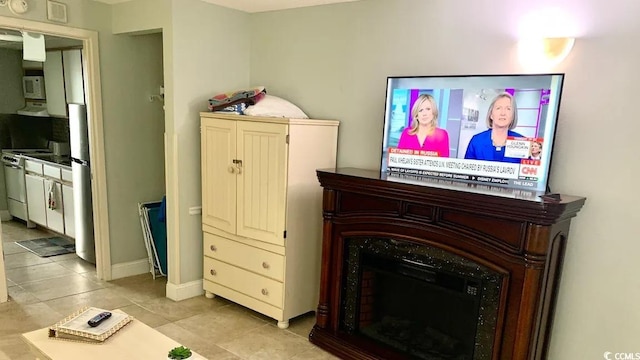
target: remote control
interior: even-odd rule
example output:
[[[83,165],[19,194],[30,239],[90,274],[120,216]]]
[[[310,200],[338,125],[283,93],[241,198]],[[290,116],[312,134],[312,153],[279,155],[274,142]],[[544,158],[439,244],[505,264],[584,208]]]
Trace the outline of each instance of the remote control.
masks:
[[[92,327],[96,327],[97,326],[102,322],[111,317],[111,312],[103,312],[99,314],[88,320],[88,325]]]

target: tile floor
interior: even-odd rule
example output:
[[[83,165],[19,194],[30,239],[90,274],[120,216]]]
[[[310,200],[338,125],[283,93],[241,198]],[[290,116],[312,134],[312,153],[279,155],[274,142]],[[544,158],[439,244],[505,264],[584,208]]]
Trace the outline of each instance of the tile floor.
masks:
[[[2,237],[10,302],[0,304],[0,360],[35,360],[27,345],[20,337],[22,333],[48,326],[81,307],[87,305],[108,309],[119,308],[143,322],[179,342],[190,347],[209,359],[222,360],[241,359],[260,360],[298,359],[313,360],[337,359],[309,342],[307,337],[315,321],[314,313],[310,313],[291,320],[289,329],[284,330],[278,329],[274,320],[221,298],[207,299],[203,296],[175,302],[165,297],[165,277],[158,277],[153,281],[151,273],[107,282],[96,279],[95,267],[72,254],[41,258],[16,245],[14,241],[51,236],[49,232],[38,229],[27,229],[21,222],[2,222]]]

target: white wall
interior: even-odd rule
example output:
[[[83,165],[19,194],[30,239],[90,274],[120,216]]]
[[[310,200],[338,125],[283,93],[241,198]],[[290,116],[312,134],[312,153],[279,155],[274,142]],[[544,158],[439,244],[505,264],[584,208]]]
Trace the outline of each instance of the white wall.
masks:
[[[640,49],[636,45],[640,30],[636,17],[640,10],[640,2],[629,0],[538,1],[486,0],[480,1],[452,0],[369,0],[359,2],[256,14],[252,15],[251,83],[265,85],[269,93],[287,98],[305,110],[310,117],[340,119],[338,165],[377,169],[380,155],[386,76],[396,75],[523,73],[516,55],[516,40],[531,13],[550,6],[566,13],[559,33],[546,35],[575,35],[579,39],[567,60],[553,71],[566,73],[550,186],[553,191],[587,197],[586,205],[574,220],[568,245],[554,326],[549,359],[602,359],[604,352],[640,352],[640,308],[636,301],[640,297],[639,266],[640,240],[637,182],[640,171],[636,166],[635,144],[640,125],[636,115],[636,89],[639,79]],[[537,28],[548,32],[550,15],[538,20]]]
[[[164,120],[163,103],[158,101],[150,102],[149,95],[159,93],[159,86],[163,84],[162,45],[162,33],[144,35],[117,35],[119,57],[113,59],[112,65],[118,73],[118,80],[102,79],[104,90],[120,91],[117,102],[104,98],[105,130],[105,142],[109,198],[111,239],[111,257],[114,264],[133,261],[147,258],[137,207],[137,203],[142,202],[160,201],[165,192],[164,157]],[[128,82],[122,82],[122,78],[128,78]]]
[[[169,281],[176,284],[202,279],[202,243],[201,216],[189,215],[188,207],[201,206],[200,125],[199,112],[207,110],[207,100],[215,94],[249,86],[250,23],[248,14],[195,0],[175,0],[173,10],[173,95],[174,115],[172,128],[167,130],[168,139],[173,144],[167,158],[176,172],[168,176],[168,192],[173,194],[170,204],[173,210],[176,228],[170,226],[170,235],[174,242],[174,253],[179,261],[179,270],[169,274]]]
[[[201,206],[200,161],[200,129],[199,112],[207,110],[207,100],[217,93],[249,86],[249,44],[250,30],[248,14],[196,0],[168,0],[158,3],[154,0],[139,0],[114,6],[113,28],[115,33],[144,32],[159,29],[163,32],[164,64],[164,75],[166,91],[165,134],[165,150],[167,207],[169,283],[176,285],[202,280],[202,243],[201,216],[189,215],[189,208]]]

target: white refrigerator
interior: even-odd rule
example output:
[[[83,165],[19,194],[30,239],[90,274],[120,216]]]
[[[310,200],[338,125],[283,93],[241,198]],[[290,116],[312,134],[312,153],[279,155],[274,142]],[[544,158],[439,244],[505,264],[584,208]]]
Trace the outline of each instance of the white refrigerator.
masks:
[[[92,206],[91,175],[89,156],[89,148],[88,125],[86,111],[86,106],[82,104],[68,104],[69,116],[70,144],[70,149],[73,183],[74,206],[75,220],[75,242],[76,254],[81,258],[91,263],[95,264],[96,260],[95,253],[95,247]]]

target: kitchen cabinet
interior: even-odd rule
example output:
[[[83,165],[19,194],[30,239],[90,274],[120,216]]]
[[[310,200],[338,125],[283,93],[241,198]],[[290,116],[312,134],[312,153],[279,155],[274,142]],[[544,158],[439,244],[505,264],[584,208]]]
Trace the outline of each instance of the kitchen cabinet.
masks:
[[[207,297],[221,296],[276,319],[280,328],[288,327],[289,319],[316,309],[318,297],[322,226],[322,201],[321,190],[316,175],[316,168],[334,168],[336,159],[338,121],[255,117],[214,113],[201,113],[202,216],[204,245],[204,287]]]
[[[47,179],[44,180],[45,200],[47,201],[46,212],[46,227],[59,233],[64,233],[64,225],[63,212],[64,206],[62,196],[62,185],[58,182]],[[52,201],[52,205],[49,205],[49,200]]]
[[[47,228],[70,237],[75,237],[74,209],[73,208],[73,190],[71,182],[71,171],[49,163],[30,160],[25,160],[25,179],[27,203],[27,207],[29,215],[29,220]]]
[[[45,189],[44,184],[44,177],[31,174],[25,174],[25,180],[27,199],[28,219],[42,226],[47,226]]]
[[[68,103],[85,104],[82,61],[81,49],[73,49],[71,50],[66,50],[62,51],[66,102]]]
[[[67,117],[67,111],[64,87],[65,87],[62,59],[62,51],[47,51],[43,68],[45,79],[45,93],[47,105],[47,110],[50,116],[59,117]]]
[[[45,85],[47,108],[50,116],[61,117],[68,117],[67,106],[68,103],[75,103],[84,104],[84,87],[82,61],[81,49],[70,49],[68,50],[59,50],[47,51],[47,57],[43,67],[45,79]]]

